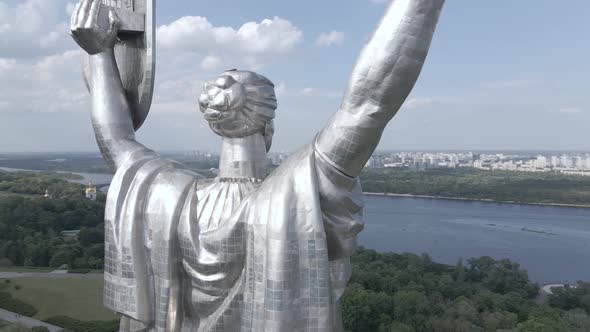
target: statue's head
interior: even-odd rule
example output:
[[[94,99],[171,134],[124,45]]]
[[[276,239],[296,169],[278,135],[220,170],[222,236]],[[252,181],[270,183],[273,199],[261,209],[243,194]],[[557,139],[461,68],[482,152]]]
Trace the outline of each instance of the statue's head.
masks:
[[[277,101],[274,89],[274,85],[270,80],[263,76],[250,71],[228,70],[216,79],[204,84],[203,91],[199,99],[200,108],[213,131],[222,137],[235,138],[245,137],[259,133],[265,138],[267,150],[270,150],[274,128],[273,122],[277,105]]]

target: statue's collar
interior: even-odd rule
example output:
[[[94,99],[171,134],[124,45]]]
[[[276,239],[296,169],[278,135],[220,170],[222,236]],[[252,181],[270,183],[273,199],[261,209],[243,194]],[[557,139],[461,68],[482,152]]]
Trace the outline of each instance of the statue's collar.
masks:
[[[240,178],[222,177],[218,177],[220,178],[216,178],[216,182],[223,183],[260,183],[264,180],[263,179],[251,178]]]

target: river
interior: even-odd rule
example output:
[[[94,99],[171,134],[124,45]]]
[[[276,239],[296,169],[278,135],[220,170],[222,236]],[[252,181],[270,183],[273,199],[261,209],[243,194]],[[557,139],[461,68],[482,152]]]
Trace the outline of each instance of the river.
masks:
[[[409,252],[418,254],[428,253],[434,261],[455,265],[459,258],[486,256],[497,258],[508,258],[521,264],[529,273],[530,278],[542,284],[551,283],[574,283],[579,280],[590,281],[590,231],[590,209],[567,207],[541,206],[407,197],[366,196],[365,218],[366,226],[359,239],[359,244],[380,251]],[[112,175],[100,174],[75,173],[83,176],[84,180],[77,180],[74,182],[104,184],[110,182]]]
[[[359,243],[363,246],[381,251],[428,253],[434,261],[450,264],[455,264],[460,257],[467,258],[487,255],[496,258],[509,258],[521,264],[529,273],[530,278],[541,283],[574,283],[579,280],[590,281],[590,265],[586,263],[590,258],[590,209],[565,207],[541,206],[402,197],[370,196],[366,198],[365,229],[360,236]]]

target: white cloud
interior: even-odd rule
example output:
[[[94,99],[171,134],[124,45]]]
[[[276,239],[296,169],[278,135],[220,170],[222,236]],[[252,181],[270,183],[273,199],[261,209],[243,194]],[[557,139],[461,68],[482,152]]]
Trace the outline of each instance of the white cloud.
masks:
[[[575,107],[563,107],[565,108],[561,108],[557,111],[560,113],[569,114],[575,114],[582,113],[582,109]]]
[[[322,33],[319,35],[315,42],[316,46],[324,47],[336,45],[341,45],[344,41],[344,33],[342,32],[333,30],[333,31]]]
[[[409,98],[405,103],[403,107],[406,109],[417,109],[426,107],[431,106],[434,102],[434,100],[430,98]]]
[[[90,109],[89,98],[81,74],[80,51],[69,35],[69,18],[74,7],[74,0],[36,0],[0,1],[0,124],[17,123],[28,116],[32,120],[50,118],[60,123],[72,122],[62,127],[85,128],[66,131],[87,134],[87,141],[80,146],[94,147],[87,115]],[[255,70],[265,74],[263,69],[274,63],[285,63],[304,41],[304,33],[296,26],[287,20],[277,17],[254,22],[249,22],[233,27],[215,26],[205,17],[184,17],[158,28],[157,78],[150,118],[143,133],[152,131],[161,132],[169,123],[163,124],[167,118],[171,124],[177,123],[179,118],[195,120],[183,122],[185,126],[207,127],[198,109],[197,99],[204,81],[215,76],[214,72],[230,68],[238,68]],[[314,89],[303,89],[295,86],[292,91],[287,91],[285,84],[281,82],[277,86],[277,94],[299,98],[325,98],[333,95]],[[52,138],[44,141],[50,148],[57,141]],[[68,148],[70,143],[59,142],[55,147]],[[30,141],[33,150],[40,145]],[[44,125],[37,122],[31,127]],[[8,122],[9,118],[17,122]]]
[[[69,35],[66,33],[70,28],[64,23],[55,26],[55,30],[51,31],[44,35],[42,35],[39,41],[39,46],[43,49],[54,49],[56,45],[59,45],[64,39],[64,35]]]
[[[212,70],[219,69],[223,64],[223,63],[222,59],[216,56],[209,55],[202,59],[201,64],[200,64],[202,69],[207,70]]]
[[[64,10],[65,6],[62,0],[28,0],[12,6],[0,1],[0,48],[2,52],[1,56],[6,57],[10,57],[29,58],[41,55],[46,55],[72,48],[73,44],[68,34],[68,25],[64,22],[65,14]]]
[[[27,0],[15,5],[9,5],[0,0],[0,75],[3,83],[0,87],[0,112],[14,111],[19,112],[47,112],[88,110],[88,95],[82,80],[79,51],[69,35],[69,17],[75,5],[71,0]],[[204,79],[214,76],[209,72],[223,69],[227,66],[248,66],[252,69],[258,69],[289,53],[303,41],[303,33],[289,21],[277,17],[256,22],[247,22],[237,29],[229,27],[214,27],[205,17],[184,17],[158,28],[158,71],[153,108],[156,113],[160,111],[191,112],[195,111],[196,100]]]
[[[288,93],[288,91],[286,83],[282,81],[281,81],[275,84],[275,92],[278,97],[282,97],[287,95]]]
[[[70,2],[69,1],[66,5],[65,9],[67,14],[71,16],[72,15],[76,5],[76,3]]]
[[[14,59],[0,59],[0,75],[5,83],[0,90],[0,98],[3,102],[0,106],[0,112],[58,112],[79,111],[88,109],[88,95],[82,82],[80,66],[73,69],[72,64],[79,65],[80,61],[80,51],[68,51],[60,54],[42,57],[38,60],[28,61],[18,61]]]
[[[207,18],[198,16],[185,16],[169,24],[160,26],[157,31],[158,46],[163,51],[170,51],[192,53],[198,55],[207,53],[209,57],[223,58],[226,63],[244,64],[259,68],[274,61],[281,56],[292,51],[295,47],[303,41],[303,32],[287,20],[277,17],[270,19],[265,19],[260,22],[247,22],[237,29],[230,27],[217,27],[210,23]],[[209,60],[207,64],[211,64]]]
[[[318,94],[319,92],[320,91],[315,88],[310,87],[304,88],[300,91],[300,95],[305,96],[314,96]]]

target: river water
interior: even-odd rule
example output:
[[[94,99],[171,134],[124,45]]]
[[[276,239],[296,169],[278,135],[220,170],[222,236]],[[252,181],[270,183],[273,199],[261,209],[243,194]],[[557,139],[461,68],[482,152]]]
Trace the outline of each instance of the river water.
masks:
[[[486,256],[497,258],[508,258],[519,263],[528,271],[531,278],[540,283],[574,283],[579,280],[590,281],[590,209],[567,207],[541,206],[422,198],[379,196],[367,196],[365,202],[365,228],[359,238],[359,244],[379,251],[408,252],[419,254],[427,253],[437,262],[455,264],[459,258]],[[110,182],[113,175],[77,173],[85,178],[74,182],[105,184]]]
[[[579,280],[590,281],[590,209],[565,207],[539,206],[419,198],[371,196],[366,198],[365,229],[361,234],[359,243],[363,246],[381,251],[428,253],[435,261],[454,265],[460,257],[467,258],[487,255],[496,258],[509,258],[519,263],[528,271],[531,278],[539,283],[573,283]]]

